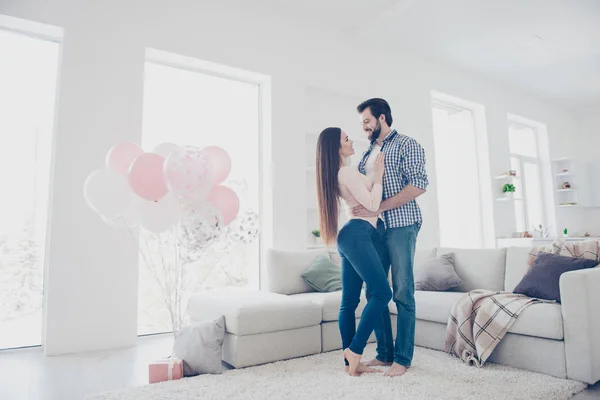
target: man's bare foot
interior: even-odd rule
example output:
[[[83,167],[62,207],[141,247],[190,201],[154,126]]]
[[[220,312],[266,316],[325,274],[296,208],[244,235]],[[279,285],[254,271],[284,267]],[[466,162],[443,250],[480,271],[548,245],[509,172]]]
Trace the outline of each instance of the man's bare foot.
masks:
[[[395,363],[393,363],[391,367],[383,374],[386,376],[394,377],[397,376],[401,376],[405,374],[407,372],[408,368],[399,364]]]
[[[377,359],[373,359],[365,364],[367,366],[373,367],[374,366],[391,366],[392,364],[392,362],[383,362]]]
[[[357,373],[361,374],[364,373],[379,373],[383,371],[377,369],[368,367],[366,364],[362,363],[358,366]],[[346,365],[345,369],[348,373],[349,371],[349,367],[347,366]]]
[[[343,351],[344,356],[348,362],[349,364],[348,368],[349,375],[354,376],[359,376],[358,368],[360,367],[360,363],[361,355],[357,354],[353,352],[348,348]]]

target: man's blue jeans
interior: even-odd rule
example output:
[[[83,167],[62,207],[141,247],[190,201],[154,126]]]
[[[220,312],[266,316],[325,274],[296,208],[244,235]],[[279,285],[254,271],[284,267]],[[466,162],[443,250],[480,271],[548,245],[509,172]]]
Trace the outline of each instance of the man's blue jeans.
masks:
[[[414,279],[413,272],[414,256],[417,238],[420,228],[420,223],[405,227],[384,229],[383,222],[379,220],[378,229],[384,236],[390,262],[383,264],[384,272],[387,277],[391,263],[392,275],[393,299],[397,307],[397,330],[395,346],[394,345],[389,308],[385,306],[382,316],[382,323],[375,326],[375,333],[377,341],[377,359],[383,362],[394,362],[409,368],[413,360],[416,311],[414,296]],[[367,287],[367,299],[372,295]]]
[[[381,317],[384,309],[386,309],[392,295],[378,250],[382,249],[383,242],[379,231],[366,221],[358,219],[350,219],[340,231],[337,238],[338,248],[341,258],[342,299],[339,315],[339,327],[341,335],[343,349],[349,348],[353,353],[362,354],[370,336],[376,326],[382,323]],[[357,330],[355,310],[358,306],[364,281],[369,291],[370,297],[363,312]]]

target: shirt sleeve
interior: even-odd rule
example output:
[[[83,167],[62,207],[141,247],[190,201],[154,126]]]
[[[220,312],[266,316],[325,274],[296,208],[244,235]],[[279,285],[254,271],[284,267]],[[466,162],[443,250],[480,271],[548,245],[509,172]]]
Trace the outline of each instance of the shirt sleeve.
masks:
[[[421,145],[414,139],[408,141],[402,150],[401,174],[405,177],[408,185],[411,185],[423,190],[426,190],[429,184],[425,166],[426,162],[425,152]]]
[[[347,167],[341,171],[341,183],[347,187],[351,195],[363,206],[370,211],[375,212],[378,210],[381,202],[383,189],[381,183],[374,183],[372,189],[369,191],[362,180],[361,174],[355,168]]]

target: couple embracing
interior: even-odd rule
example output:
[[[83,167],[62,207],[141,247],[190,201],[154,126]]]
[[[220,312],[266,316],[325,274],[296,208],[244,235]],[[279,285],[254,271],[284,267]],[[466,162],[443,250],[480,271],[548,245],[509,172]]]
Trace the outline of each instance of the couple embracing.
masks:
[[[345,364],[349,374],[355,376],[368,372],[378,372],[373,366],[392,366],[384,373],[389,376],[402,376],[411,365],[414,350],[415,316],[413,265],[416,240],[423,219],[415,199],[425,192],[428,185],[423,148],[413,139],[391,128],[393,121],[389,104],[385,100],[376,98],[361,103],[357,108],[362,128],[371,143],[359,162],[358,169],[349,165],[348,158],[354,154],[353,142],[341,128],[327,128],[320,133],[317,146],[317,188],[321,235],[327,245],[336,242],[341,259],[342,298],[339,317],[339,325]],[[373,330],[377,341],[377,357],[368,363],[361,362],[362,353]],[[355,311],[359,303],[363,282],[366,286],[367,304],[356,327]],[[388,304],[392,297],[397,307],[397,331],[395,345]],[[338,232],[338,207],[340,199],[345,205],[349,220]],[[387,281],[391,266],[392,289]]]

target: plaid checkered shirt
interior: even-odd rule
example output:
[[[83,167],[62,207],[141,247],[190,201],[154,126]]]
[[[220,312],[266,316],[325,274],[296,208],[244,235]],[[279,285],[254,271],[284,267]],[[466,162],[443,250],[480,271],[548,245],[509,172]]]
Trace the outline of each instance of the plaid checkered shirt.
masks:
[[[416,140],[394,130],[383,140],[381,151],[385,153],[385,168],[383,182],[383,200],[393,197],[410,184],[425,191],[429,184],[425,167],[426,161],[424,149]],[[382,216],[386,228],[394,228],[410,226],[416,223],[422,225],[422,213],[415,199],[397,208],[383,212]],[[366,174],[365,166],[374,145],[374,141],[363,155],[357,168],[362,174]]]

